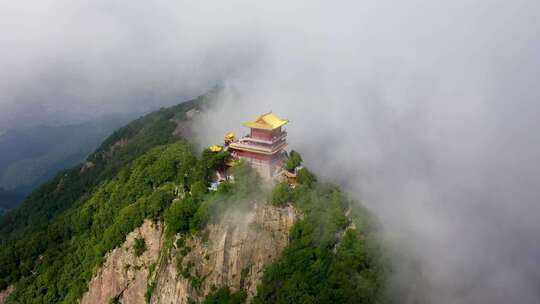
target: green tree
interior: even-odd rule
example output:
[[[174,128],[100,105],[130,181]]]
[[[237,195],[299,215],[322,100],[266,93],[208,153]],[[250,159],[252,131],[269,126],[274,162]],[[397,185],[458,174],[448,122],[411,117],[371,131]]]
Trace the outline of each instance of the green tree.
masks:
[[[313,185],[317,180],[315,175],[310,172],[307,168],[303,168],[297,171],[297,180],[299,184],[305,185],[309,187],[312,187]]]
[[[146,243],[144,238],[140,237],[135,239],[133,247],[134,253],[136,257],[140,257],[147,249]]]
[[[231,292],[229,287],[222,287],[211,293],[207,296],[203,303],[206,304],[241,304],[246,302],[247,296],[246,291],[242,289],[236,292]]]
[[[191,194],[195,199],[199,199],[203,197],[208,191],[208,188],[205,182],[202,181],[198,181],[194,183],[191,188]]]
[[[173,203],[165,213],[165,221],[167,228],[167,234],[171,236],[177,233],[188,232],[192,226],[190,225],[190,221],[197,211],[199,207],[199,202],[190,195],[182,200]]]
[[[297,167],[301,165],[302,161],[303,161],[301,155],[297,152],[295,150],[291,150],[291,151],[287,160],[285,164],[285,169],[289,171],[290,172],[294,172],[294,171]]]
[[[286,183],[280,183],[273,189],[271,199],[272,203],[277,206],[282,206],[292,201],[293,195],[292,191],[288,184]]]
[[[240,199],[248,197],[259,190],[260,190],[261,180],[260,176],[247,162],[241,161],[238,165],[232,168],[231,173],[234,177],[234,181],[235,195]]]

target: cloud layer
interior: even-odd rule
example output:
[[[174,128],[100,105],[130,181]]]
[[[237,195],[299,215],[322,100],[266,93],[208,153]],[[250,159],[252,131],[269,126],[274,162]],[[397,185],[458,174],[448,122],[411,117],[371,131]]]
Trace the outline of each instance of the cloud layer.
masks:
[[[240,92],[223,97],[223,106],[208,115],[200,127],[203,143],[220,142],[224,129],[240,131],[238,122],[269,109],[292,120],[289,130],[291,146],[301,151],[309,166],[327,178],[338,181],[379,215],[393,244],[398,244],[397,250],[414,256],[420,263],[412,278],[405,267],[399,278],[415,284],[414,295],[404,288],[411,302],[446,303],[539,303],[540,297],[539,183],[540,128],[540,74],[540,4],[535,0],[501,1],[378,1],[332,2],[313,1],[257,3],[248,1],[210,2],[157,1],[150,3],[127,1],[43,1],[28,7],[11,2],[2,4],[0,35],[2,73],[0,77],[0,129],[24,121],[91,116],[110,111],[143,110],[177,101],[181,97],[194,95],[221,82]]]

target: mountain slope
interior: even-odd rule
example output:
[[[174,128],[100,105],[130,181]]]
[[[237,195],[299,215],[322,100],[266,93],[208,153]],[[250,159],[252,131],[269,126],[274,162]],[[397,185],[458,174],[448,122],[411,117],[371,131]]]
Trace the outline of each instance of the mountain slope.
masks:
[[[383,301],[386,266],[377,237],[378,227],[368,212],[350,200],[336,186],[320,183],[305,167],[299,175],[300,185],[294,189],[283,183],[272,189],[262,185],[258,175],[247,165],[242,163],[233,169],[234,182],[225,182],[214,192],[209,192],[208,187],[215,170],[226,162],[229,156],[226,152],[214,153],[206,149],[199,155],[189,141],[190,121],[196,113],[210,106],[219,92],[215,91],[194,100],[149,114],[129,124],[112,135],[82,164],[61,173],[32,194],[23,204],[2,217],[0,232],[0,288],[16,287],[6,302],[11,303],[75,303],[82,299],[89,302],[103,301],[118,302],[186,303],[191,301],[213,303],[238,303],[246,300],[261,303],[336,302],[353,303],[360,299],[365,303],[377,303]]]
[[[0,250],[0,290],[8,284],[28,275],[35,266],[37,258],[52,244],[57,243],[59,237],[51,223],[59,220],[59,216],[70,209],[75,209],[86,200],[97,187],[111,179],[134,160],[156,146],[177,141],[181,135],[177,129],[177,121],[186,121],[190,119],[186,114],[190,111],[198,111],[212,101],[215,91],[194,100],[183,103],[176,106],[151,113],[132,122],[114,133],[89,157],[85,163],[60,173],[31,194],[19,207],[4,214],[0,220],[0,242],[2,246]]]
[[[28,232],[38,231],[47,226],[51,219],[74,204],[78,200],[85,195],[89,194],[99,184],[114,177],[122,168],[150,149],[161,144],[171,143],[181,138],[181,134],[175,131],[177,127],[175,120],[190,120],[184,115],[191,110],[198,110],[211,102],[214,92],[191,101],[186,102],[174,107],[164,109],[151,113],[132,122],[115,132],[103,142],[99,148],[82,164],[58,174],[35,191],[15,210],[6,214],[0,221],[0,244],[15,240]]]

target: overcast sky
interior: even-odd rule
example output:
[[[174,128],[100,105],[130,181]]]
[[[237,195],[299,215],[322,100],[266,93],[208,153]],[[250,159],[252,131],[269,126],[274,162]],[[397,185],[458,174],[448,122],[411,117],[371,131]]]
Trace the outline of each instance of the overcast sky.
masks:
[[[223,105],[201,120],[201,139],[205,144],[220,141],[225,130],[239,130],[239,122],[270,109],[292,120],[289,129],[290,145],[301,151],[309,167],[329,179],[338,181],[378,215],[395,247],[419,260],[422,277],[407,277],[407,281],[417,282],[416,291],[430,303],[540,303],[540,134],[540,2],[535,0],[431,1],[273,1],[266,3],[250,1],[205,2],[161,1],[92,1],[44,0],[30,4],[18,1],[2,1],[0,13],[0,129],[20,124],[47,121],[78,120],[117,111],[143,111],[202,93],[219,82],[237,90],[240,96],[224,94]],[[397,277],[408,276],[405,269]]]

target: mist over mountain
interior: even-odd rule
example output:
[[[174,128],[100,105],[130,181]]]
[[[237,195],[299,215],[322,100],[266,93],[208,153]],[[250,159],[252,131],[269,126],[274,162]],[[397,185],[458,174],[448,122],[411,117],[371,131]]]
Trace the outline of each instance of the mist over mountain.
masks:
[[[240,131],[238,121],[271,109],[292,120],[290,141],[295,143],[310,166],[327,178],[340,183],[379,215],[398,258],[399,272],[394,279],[399,287],[413,276],[418,279],[416,292],[428,303],[539,303],[539,230],[540,137],[535,134],[540,125],[540,89],[537,84],[540,74],[540,3],[532,0],[504,1],[416,1],[362,1],[333,3],[318,1],[252,3],[247,1],[180,3],[161,0],[153,3],[44,1],[30,6],[18,2],[2,3],[0,37],[3,46],[0,64],[5,72],[0,77],[0,129],[26,121],[46,120],[49,115],[70,118],[131,109],[143,110],[173,103],[171,96],[194,96],[221,82],[229,92],[222,96],[222,106],[201,118],[197,129],[200,142],[208,144],[221,140],[223,129]],[[416,268],[399,264],[399,253],[414,256],[418,263]]]

